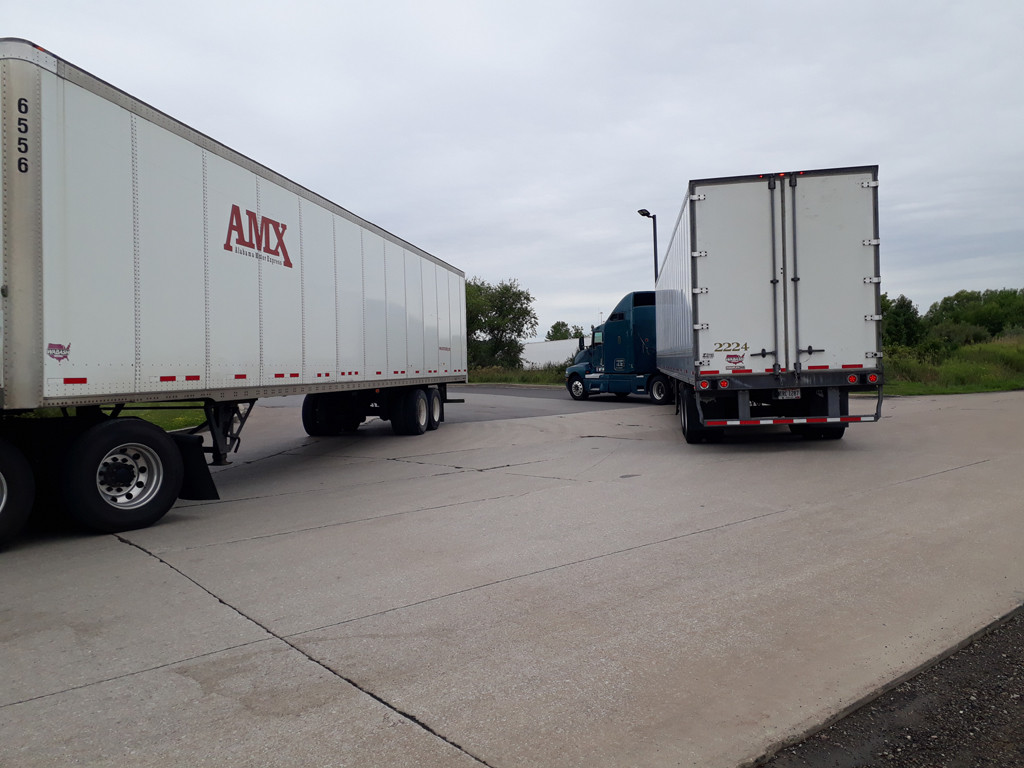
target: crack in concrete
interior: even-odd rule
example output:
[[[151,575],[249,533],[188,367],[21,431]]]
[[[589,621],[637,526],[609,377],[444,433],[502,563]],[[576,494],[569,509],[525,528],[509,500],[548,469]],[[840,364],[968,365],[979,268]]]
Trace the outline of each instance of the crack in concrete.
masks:
[[[243,496],[226,499],[202,500],[184,506],[189,507],[209,506],[272,498],[283,498],[302,494],[332,492],[354,488],[364,488],[394,484],[394,479],[382,479],[339,487],[319,488],[304,488],[291,491],[284,491],[276,493],[265,493],[249,496]],[[406,480],[415,480],[427,477],[436,477],[457,473],[446,470],[477,471],[472,468],[455,467],[442,464],[430,465],[425,462],[414,462],[419,466],[435,466],[439,471],[431,475],[406,478]],[[387,459],[387,461],[400,461],[408,463],[401,459]]]
[[[951,472],[980,465],[991,461],[991,459],[984,459],[978,461],[958,466],[948,468],[940,471],[901,480],[890,484],[890,487],[913,482],[934,477]]]
[[[171,667],[180,664],[216,655],[225,652],[239,649],[261,643],[268,642],[269,638],[264,638],[222,648],[217,650],[178,659],[144,669],[124,673],[41,694],[17,701],[10,702],[5,704],[0,704],[0,710],[8,707],[20,705],[87,688],[94,686],[116,681]]]
[[[519,493],[452,502],[435,506],[412,509],[349,520],[328,523],[302,528],[294,528],[287,530],[235,539],[231,539],[183,547],[173,551],[182,552],[193,551],[211,547],[248,542],[337,527],[387,519],[393,517],[454,508],[462,506],[484,502],[518,498],[536,492],[536,490],[530,490]],[[531,475],[523,475],[527,477],[535,477]]]

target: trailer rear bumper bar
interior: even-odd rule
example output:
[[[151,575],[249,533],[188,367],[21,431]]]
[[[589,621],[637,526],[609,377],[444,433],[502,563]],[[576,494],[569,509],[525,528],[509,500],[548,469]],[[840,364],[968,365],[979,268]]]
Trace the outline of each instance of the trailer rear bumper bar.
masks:
[[[855,423],[860,422],[875,422],[879,418],[873,415],[863,416],[815,417],[743,419],[712,419],[704,422],[704,426],[711,427],[722,427],[807,424],[813,425]]]

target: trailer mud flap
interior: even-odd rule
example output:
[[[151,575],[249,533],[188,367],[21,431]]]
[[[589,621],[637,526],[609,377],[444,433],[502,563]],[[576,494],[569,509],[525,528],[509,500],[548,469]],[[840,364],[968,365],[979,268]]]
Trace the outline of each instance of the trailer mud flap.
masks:
[[[219,495],[209,469],[203,445],[203,436],[184,433],[172,433],[171,435],[181,454],[184,468],[184,476],[179,498],[189,500],[219,500]]]

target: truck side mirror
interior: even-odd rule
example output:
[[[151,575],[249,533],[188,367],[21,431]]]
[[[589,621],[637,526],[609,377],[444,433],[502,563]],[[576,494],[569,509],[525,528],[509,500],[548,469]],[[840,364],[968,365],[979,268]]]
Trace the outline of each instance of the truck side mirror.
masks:
[[[584,337],[580,336],[578,340],[578,348],[579,350],[583,350],[585,345]]]

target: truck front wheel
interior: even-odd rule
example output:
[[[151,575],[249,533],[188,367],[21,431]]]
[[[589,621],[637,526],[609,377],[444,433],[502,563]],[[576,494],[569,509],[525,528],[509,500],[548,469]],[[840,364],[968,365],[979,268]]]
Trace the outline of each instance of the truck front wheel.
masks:
[[[585,382],[578,374],[573,374],[567,383],[567,387],[571,397],[575,400],[586,400],[589,395]]]
[[[6,545],[18,534],[28,517],[32,507],[35,487],[31,467],[18,449],[6,440],[0,439],[0,548]]]
[[[109,533],[147,527],[163,517],[176,501],[183,481],[183,460],[172,438],[156,426],[135,418],[118,418],[101,422],[89,428],[73,443],[65,460],[62,487],[65,504],[71,517],[87,528],[100,532]]]
[[[659,405],[663,405],[671,402],[670,389],[666,377],[657,373],[650,380],[648,386],[649,397],[652,403]]]

